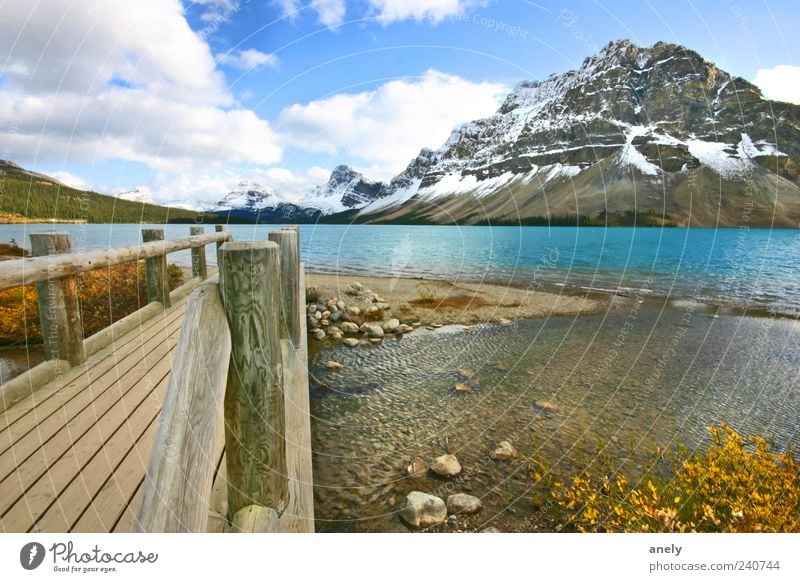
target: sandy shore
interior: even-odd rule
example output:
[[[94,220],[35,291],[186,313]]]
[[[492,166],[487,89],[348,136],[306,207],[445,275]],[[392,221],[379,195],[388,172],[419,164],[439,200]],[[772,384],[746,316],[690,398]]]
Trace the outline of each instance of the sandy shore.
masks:
[[[367,300],[352,296],[347,292],[353,283],[360,283],[366,289],[378,295],[390,305],[387,317],[407,318],[416,316],[423,325],[444,324],[457,324],[470,325],[487,322],[506,323],[515,319],[591,313],[605,310],[608,306],[608,301],[596,298],[587,298],[487,283],[476,284],[447,282],[438,280],[355,276],[308,273],[306,277],[306,287],[315,287],[321,302],[333,297],[345,300],[350,305],[368,304]]]

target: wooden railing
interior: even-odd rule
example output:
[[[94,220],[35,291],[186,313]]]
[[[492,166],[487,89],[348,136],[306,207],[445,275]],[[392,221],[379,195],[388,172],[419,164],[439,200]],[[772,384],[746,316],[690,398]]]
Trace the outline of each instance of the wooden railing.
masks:
[[[208,519],[209,498],[216,469],[215,447],[224,430],[229,530],[244,532],[281,531],[280,518],[290,503],[290,487],[295,509],[313,527],[313,502],[309,489],[290,484],[290,479],[310,481],[310,429],[307,409],[295,404],[308,394],[306,363],[298,366],[297,353],[304,354],[307,348],[303,317],[302,268],[299,259],[299,232],[292,228],[270,233],[268,242],[226,242],[220,249],[220,274],[196,289],[189,299],[162,414],[143,487],[135,528],[143,532],[206,532]],[[306,462],[294,459],[300,441],[307,450],[301,452]]]
[[[222,225],[217,225],[216,233],[204,234],[201,227],[191,227],[191,236],[172,240],[164,240],[164,231],[159,229],[143,229],[143,244],[73,254],[68,233],[58,232],[33,232],[30,236],[33,257],[0,262],[0,290],[36,283],[39,311],[39,317],[46,362],[0,386],[0,412],[32,391],[54,378],[67,367],[83,364],[89,355],[111,344],[114,339],[135,328],[142,320],[169,306],[171,302],[166,265],[166,254],[187,249],[192,249],[193,276],[206,278],[205,245],[216,243],[218,248],[232,237]],[[106,267],[142,260],[146,260],[146,278],[148,305],[90,337],[85,339],[77,290],[77,274]]]

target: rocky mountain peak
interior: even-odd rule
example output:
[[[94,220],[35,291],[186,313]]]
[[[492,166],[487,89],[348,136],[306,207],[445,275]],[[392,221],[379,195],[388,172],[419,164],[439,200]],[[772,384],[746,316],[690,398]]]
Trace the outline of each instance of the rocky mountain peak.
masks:
[[[756,86],[723,70],[694,51],[672,43],[660,42],[646,48],[627,40],[613,40],[574,70],[518,83],[494,115],[459,125],[437,151],[424,150],[391,182],[381,198],[361,212],[365,215],[375,210],[385,214],[390,207],[433,222],[460,214],[479,215],[489,208],[498,216],[543,216],[556,212],[563,215],[647,207],[678,212],[684,203],[673,200],[674,192],[685,193],[691,176],[713,177],[740,193],[747,176],[762,178],[761,171],[774,171],[793,182],[785,190],[797,189],[800,152],[800,106],[766,101]],[[587,201],[578,208],[577,183],[586,190]],[[428,216],[419,207],[435,199]],[[443,200],[451,200],[458,207],[447,211]],[[491,206],[476,200],[492,198]]]

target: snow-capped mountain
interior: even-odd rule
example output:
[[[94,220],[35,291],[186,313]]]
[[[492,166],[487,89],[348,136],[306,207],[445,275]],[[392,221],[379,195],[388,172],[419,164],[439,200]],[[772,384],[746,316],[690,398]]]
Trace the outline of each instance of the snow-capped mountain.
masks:
[[[765,100],[757,86],[722,71],[693,51],[674,44],[658,43],[651,47],[639,47],[628,41],[613,41],[577,69],[542,80],[520,82],[493,116],[456,127],[445,144],[436,151],[425,149],[359,213],[359,221],[427,221],[437,223],[452,222],[515,221],[528,218],[574,215],[594,216],[602,212],[648,211],[680,224],[707,225],[767,225],[798,226],[800,222],[800,193],[797,162],[800,157],[800,106]]]
[[[292,200],[285,198],[268,187],[253,181],[243,181],[220,201],[213,210],[226,213],[231,217],[253,219],[265,222],[313,222],[324,216],[360,208],[377,199],[385,188],[385,184],[368,180],[348,166],[340,165],[334,169],[326,185],[318,186],[301,198]]]
[[[383,182],[369,180],[348,166],[339,164],[332,172],[328,182],[323,186],[316,188],[313,195],[308,198],[307,202],[315,201],[322,206],[337,206],[339,212],[347,209],[360,208],[379,198],[385,186]]]

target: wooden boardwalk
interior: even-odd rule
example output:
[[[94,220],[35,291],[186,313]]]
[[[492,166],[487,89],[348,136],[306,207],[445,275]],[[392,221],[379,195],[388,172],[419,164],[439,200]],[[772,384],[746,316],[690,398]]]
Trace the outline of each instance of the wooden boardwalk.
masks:
[[[0,532],[133,532],[141,492],[188,300],[183,298],[121,337],[110,346],[90,356],[85,363],[72,368],[0,414]],[[307,380],[307,345],[296,350],[285,340],[282,344],[284,366],[294,369],[285,392],[287,435],[287,468],[289,479],[289,504],[280,519],[280,532],[313,532],[313,504]],[[206,453],[212,457],[217,468],[209,506],[208,531],[226,531],[227,525],[224,442],[221,437],[218,444]]]

